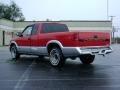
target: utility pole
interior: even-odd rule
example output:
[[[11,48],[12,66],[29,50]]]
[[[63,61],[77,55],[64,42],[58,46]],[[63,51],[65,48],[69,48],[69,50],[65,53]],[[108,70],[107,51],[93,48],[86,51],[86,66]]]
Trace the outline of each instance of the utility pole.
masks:
[[[112,21],[113,24],[113,20],[115,16],[109,16],[111,21]]]
[[[115,16],[109,16],[112,23],[112,35],[113,43],[115,40],[115,28],[113,24],[113,20]]]

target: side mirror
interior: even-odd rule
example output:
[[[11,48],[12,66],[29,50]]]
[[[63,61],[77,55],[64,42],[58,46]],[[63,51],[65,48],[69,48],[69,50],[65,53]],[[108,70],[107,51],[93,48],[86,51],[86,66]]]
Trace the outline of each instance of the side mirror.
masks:
[[[22,37],[23,36],[21,32],[17,32],[16,35],[20,37]]]

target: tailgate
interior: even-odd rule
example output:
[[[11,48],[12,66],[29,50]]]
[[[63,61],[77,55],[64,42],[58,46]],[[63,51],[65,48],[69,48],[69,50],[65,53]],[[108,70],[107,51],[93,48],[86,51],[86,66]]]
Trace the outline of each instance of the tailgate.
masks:
[[[79,32],[78,39],[78,41],[79,45],[84,46],[109,46],[110,44],[110,33],[108,32]]]

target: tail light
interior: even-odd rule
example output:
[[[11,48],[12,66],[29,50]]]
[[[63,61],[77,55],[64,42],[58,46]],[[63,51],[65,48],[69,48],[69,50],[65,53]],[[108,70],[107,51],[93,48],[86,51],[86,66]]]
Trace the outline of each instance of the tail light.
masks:
[[[79,33],[74,33],[73,36],[73,40],[78,41],[79,39]]]

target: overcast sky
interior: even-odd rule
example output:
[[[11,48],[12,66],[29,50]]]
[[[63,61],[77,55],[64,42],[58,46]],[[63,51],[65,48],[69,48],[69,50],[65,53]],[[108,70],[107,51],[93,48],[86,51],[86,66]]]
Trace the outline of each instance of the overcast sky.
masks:
[[[49,19],[52,20],[106,20],[107,18],[107,0],[12,0],[14,1],[15,1],[17,5],[21,8],[24,15],[26,19],[26,20],[30,21],[32,20],[36,20],[36,21]],[[120,5],[120,0],[108,0],[109,2],[109,16],[117,16],[114,19],[114,23],[116,26],[120,24],[120,11],[119,13]],[[11,0],[0,0],[0,2],[7,3],[9,3]]]
[[[107,0],[12,0],[16,2],[16,3],[21,9],[27,21],[33,21],[31,20],[39,21],[48,19],[53,20],[107,20]],[[120,26],[120,0],[108,0],[109,2],[109,16],[115,16],[114,19],[114,25],[116,26]],[[7,3],[11,2],[9,1],[11,0],[0,0],[0,2]]]
[[[53,20],[106,20],[107,18],[107,0],[12,0],[15,1],[18,6],[21,7],[23,13],[27,21],[28,20],[46,20],[47,18]],[[109,16],[114,15],[112,16],[117,16],[114,18],[120,18],[120,11],[119,13],[120,5],[120,0],[108,0],[109,2]],[[1,2],[8,3],[11,1],[9,0],[0,0]]]

